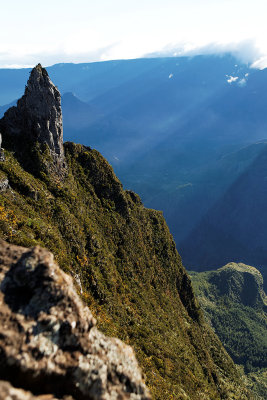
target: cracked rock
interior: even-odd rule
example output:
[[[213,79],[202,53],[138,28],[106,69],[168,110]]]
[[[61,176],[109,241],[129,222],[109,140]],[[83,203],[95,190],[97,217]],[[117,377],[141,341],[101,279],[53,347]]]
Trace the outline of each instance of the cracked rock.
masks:
[[[38,247],[28,249],[16,246],[0,241],[0,374],[5,390],[13,391],[17,396],[9,395],[10,399],[24,399],[45,398],[50,399],[97,400],[147,400],[151,398],[145,385],[132,348],[117,339],[107,337],[96,328],[96,322],[88,308],[82,302],[75,290],[71,277],[64,273],[55,262],[52,253]]]

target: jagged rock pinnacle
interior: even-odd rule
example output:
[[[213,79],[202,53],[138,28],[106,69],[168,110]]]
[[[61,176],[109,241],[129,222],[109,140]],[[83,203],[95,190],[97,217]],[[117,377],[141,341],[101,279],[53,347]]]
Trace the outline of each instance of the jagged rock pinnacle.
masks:
[[[62,114],[60,93],[49,77],[47,72],[39,63],[31,72],[24,94],[18,101],[16,107],[11,107],[5,114],[1,121],[1,130],[5,131],[10,135],[23,135],[26,140],[30,140],[35,142],[46,143],[48,146],[54,159],[63,163],[64,158]]]

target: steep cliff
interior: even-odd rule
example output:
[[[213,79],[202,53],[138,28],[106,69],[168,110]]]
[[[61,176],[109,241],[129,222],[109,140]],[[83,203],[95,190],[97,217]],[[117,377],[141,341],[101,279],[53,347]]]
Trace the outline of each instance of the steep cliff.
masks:
[[[99,325],[104,332],[118,337],[133,346],[145,374],[147,383],[154,399],[167,400],[172,399],[248,399],[248,394],[242,387],[238,374],[232,361],[213,332],[203,320],[202,314],[193,292],[190,280],[183,266],[161,212],[144,208],[138,195],[130,191],[125,191],[107,161],[96,151],[81,145],[70,143],[64,143],[65,179],[55,179],[55,175],[41,166],[46,164],[47,152],[52,149],[47,141],[45,152],[40,148],[38,139],[34,145],[35,169],[28,168],[27,160],[29,155],[16,147],[12,152],[12,135],[6,124],[3,133],[3,147],[6,142],[5,161],[0,162],[0,180],[9,184],[0,196],[0,230],[2,238],[19,245],[32,246],[39,244],[53,251],[60,266],[75,278],[81,296],[98,319]],[[9,140],[5,140],[5,133]]]

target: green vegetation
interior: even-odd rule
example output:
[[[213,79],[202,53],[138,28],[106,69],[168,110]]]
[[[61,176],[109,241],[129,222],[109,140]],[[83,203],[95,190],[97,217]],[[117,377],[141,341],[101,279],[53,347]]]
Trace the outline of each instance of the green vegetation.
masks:
[[[216,336],[204,321],[193,293],[190,281],[183,267],[162,213],[144,208],[138,196],[132,192],[125,191],[105,159],[96,151],[84,146],[66,143],[65,150],[67,165],[67,175],[62,180],[47,171],[47,151],[36,145],[28,154],[20,155],[20,163],[11,151],[6,151],[6,160],[0,163],[0,180],[7,176],[11,188],[0,194],[0,231],[1,237],[15,244],[26,246],[42,245],[52,251],[61,267],[76,278],[78,291],[81,282],[83,298],[97,318],[99,326],[105,333],[119,337],[134,347],[154,399],[162,400],[179,399],[203,400],[208,399],[248,399],[247,391],[242,388],[236,368]]]
[[[244,371],[248,377],[249,386],[260,396],[259,398],[265,399],[267,394],[267,337],[266,333],[267,329],[267,317],[266,313],[267,299],[263,289],[263,280],[259,271],[252,267],[242,264],[231,263],[216,271],[197,273],[191,272],[192,281],[195,291],[200,303],[203,308],[207,319],[217,334],[228,352],[236,363],[243,366]]]

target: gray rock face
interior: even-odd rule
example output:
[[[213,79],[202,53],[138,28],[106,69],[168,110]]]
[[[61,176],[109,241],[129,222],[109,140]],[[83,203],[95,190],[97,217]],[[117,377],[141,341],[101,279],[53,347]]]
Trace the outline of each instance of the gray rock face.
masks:
[[[63,130],[62,119],[61,100],[60,93],[50,79],[46,70],[39,64],[32,70],[24,94],[18,101],[16,107],[11,107],[5,114],[1,121],[1,129],[3,129],[12,135],[22,135],[27,139],[47,144],[54,159],[58,160],[62,162],[64,158],[63,139]]]
[[[0,132],[0,162],[5,160],[4,150],[1,148],[2,142],[2,136]]]
[[[0,148],[0,162],[5,161],[5,158],[4,149]]]
[[[6,191],[9,187],[9,182],[7,178],[3,178],[5,179],[0,179],[0,192],[2,192]]]
[[[150,400],[149,393],[144,383],[132,348],[124,344],[118,339],[105,337],[95,326],[96,323],[90,311],[81,301],[75,290],[71,277],[62,272],[55,262],[51,253],[40,248],[28,249],[8,244],[0,240],[0,375],[3,382],[0,381],[0,392],[8,394],[9,398],[15,399],[50,398],[81,400],[122,400],[126,399],[137,400]]]

